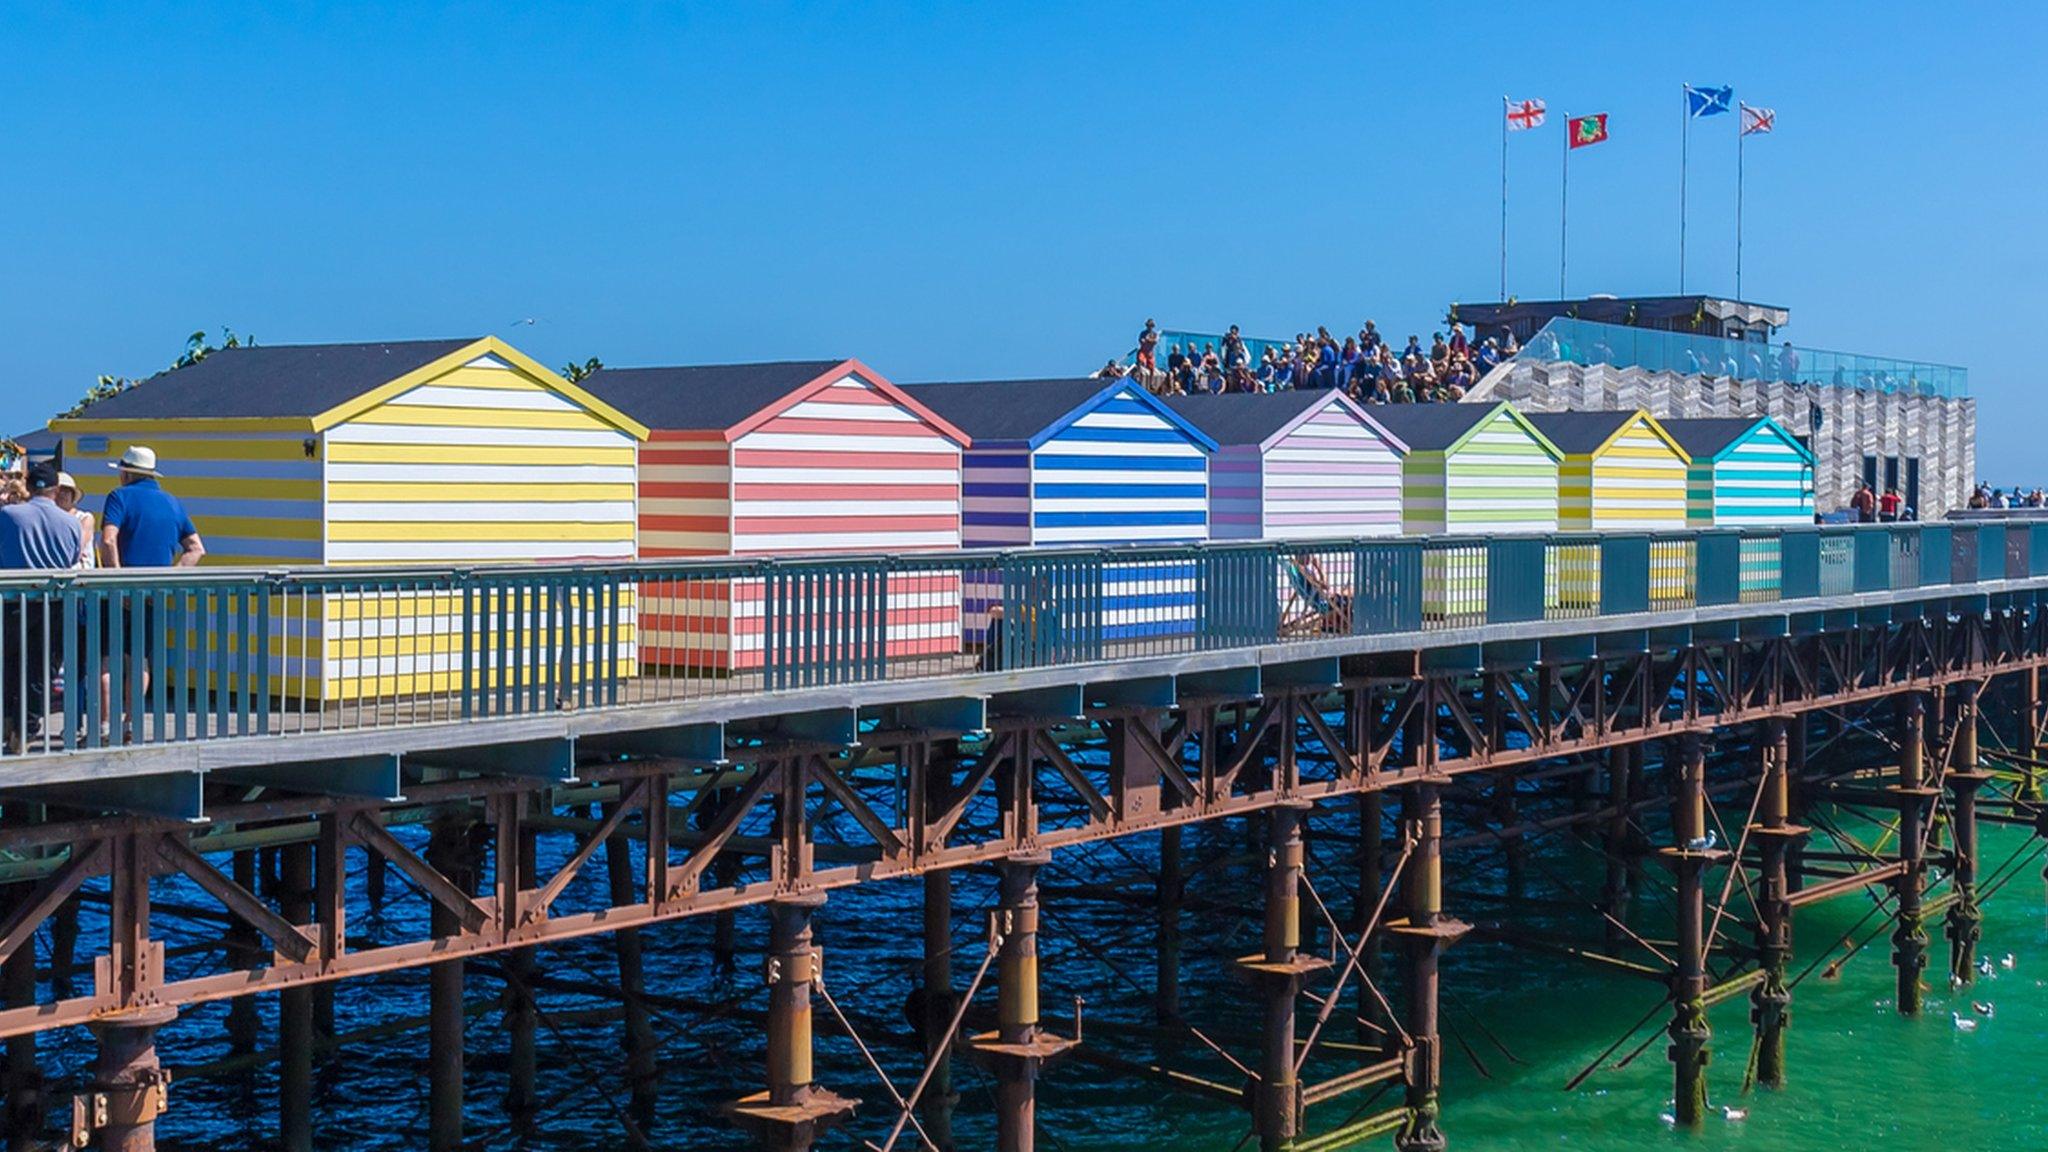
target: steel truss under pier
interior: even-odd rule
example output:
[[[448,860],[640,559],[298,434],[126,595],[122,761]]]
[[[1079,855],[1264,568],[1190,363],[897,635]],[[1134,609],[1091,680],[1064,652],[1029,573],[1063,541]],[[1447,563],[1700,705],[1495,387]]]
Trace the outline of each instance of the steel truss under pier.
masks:
[[[1261,1148],[1316,1148],[1383,1131],[1403,1150],[1440,1149],[1455,1126],[1440,1094],[1439,957],[1472,931],[1446,896],[1446,854],[1513,843],[1565,825],[1598,829],[1616,862],[1598,906],[1616,947],[1580,951],[1664,981],[1679,1119],[1699,1119],[1710,1046],[1706,1006],[1745,993],[1753,1003],[1756,1081],[1783,1083],[1793,986],[1792,908],[1868,888],[1887,891],[1903,1013],[1918,1011],[1930,922],[1943,915],[1956,979],[1972,975],[1985,871],[1976,857],[1979,818],[2031,822],[2041,731],[2039,673],[2048,656],[2039,592],[2030,589],[1615,632],[1499,633],[1417,651],[1322,655],[1229,667],[1075,668],[1070,678],[969,695],[823,707],[602,737],[256,765],[194,777],[208,819],[184,819],[182,784],[142,778],[7,793],[0,955],[6,968],[10,1130],[34,1133],[34,1033],[88,1024],[101,1043],[95,1082],[73,1112],[75,1143],[146,1149],[170,1095],[151,1038],[191,1004],[282,991],[284,1144],[310,1147],[309,1021],[322,984],[396,969],[433,968],[433,1147],[461,1143],[463,961],[499,952],[514,972],[535,946],[765,903],[770,909],[764,1087],[727,1110],[766,1149],[804,1149],[831,1126],[852,1123],[859,1089],[881,1147],[942,1145],[950,1124],[949,1058],[982,1060],[997,1081],[999,1147],[1033,1148],[1035,1082],[1059,1058],[1086,1059],[1080,1014],[1059,1031],[1038,1010],[1040,871],[1064,849],[1141,834],[1162,834],[1160,1014],[1178,1016],[1179,828],[1198,822],[1256,817],[1268,825],[1263,948],[1238,962],[1265,1005],[1261,1049],[1236,1064]],[[926,941],[948,937],[948,870],[985,865],[1001,870],[1000,902],[974,984],[956,994],[942,964],[930,970],[921,1015],[927,1070],[915,1085],[823,1085],[811,1072],[813,1005],[839,1012],[810,930],[832,890],[890,877],[927,876]],[[216,971],[173,971],[152,928],[152,880],[183,876],[225,910],[236,944]],[[50,1000],[30,942],[47,921],[60,940],[83,886],[106,877],[110,938],[89,960],[90,994]],[[348,877],[391,871],[432,900],[430,933],[370,947],[350,940]],[[1339,925],[1305,873],[1302,830],[1320,815],[1359,810],[1355,914]],[[1821,802],[1896,812],[1897,834],[1840,860],[1807,848],[1806,811]],[[1354,1067],[1317,1081],[1305,1075],[1347,990],[1384,1026],[1384,1041],[1355,1049]],[[1669,868],[1680,908],[1671,942],[1644,940],[1619,915],[1646,859]],[[1813,771],[1811,744],[1853,735],[1843,718],[1887,710],[1887,762]],[[2023,780],[2003,795],[1977,739],[1986,693],[2014,692],[2022,736],[1998,761]],[[1304,1117],[1324,1101],[1398,1085],[1400,1105],[1315,1135]],[[1514,807],[1553,780],[1604,778],[1565,816],[1525,820]],[[1445,836],[1445,807],[1490,792],[1477,836]],[[576,847],[551,875],[536,869],[537,837],[570,836]],[[970,1027],[970,1001],[990,981],[1000,1006],[985,1028]],[[1670,841],[1651,845],[1640,813],[1670,811]],[[1328,955],[1303,947],[1304,920],[1332,925]],[[277,852],[279,883],[255,884],[255,853]],[[653,1055],[628,1015],[628,1044],[643,1070]],[[1399,833],[1381,841],[1381,802],[1392,796]],[[1728,894],[1754,887],[1753,916],[1737,917]],[[1952,880],[1947,897],[1925,899],[1932,867]],[[1715,798],[1748,813],[1737,826],[1722,825]],[[430,827],[424,852],[394,828]],[[1709,753],[1742,769],[1711,781]],[[1383,948],[1399,957],[1394,981],[1381,968]]]

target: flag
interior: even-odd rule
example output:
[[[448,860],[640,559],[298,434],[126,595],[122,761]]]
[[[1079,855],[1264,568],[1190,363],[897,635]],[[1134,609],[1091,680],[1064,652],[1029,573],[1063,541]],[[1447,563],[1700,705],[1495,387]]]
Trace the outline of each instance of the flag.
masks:
[[[1508,101],[1506,111],[1507,127],[1509,131],[1522,131],[1541,126],[1546,120],[1546,103],[1539,99],[1529,99],[1518,102]]]
[[[1606,113],[1571,118],[1568,122],[1568,146],[1573,149],[1605,141],[1608,137],[1607,114]]]
[[[1741,135],[1772,133],[1775,125],[1775,110],[1750,106],[1745,103],[1739,105],[1742,119]]]
[[[1689,118],[1695,118],[1728,113],[1731,109],[1733,90],[1731,86],[1700,88],[1687,84],[1684,88]]]

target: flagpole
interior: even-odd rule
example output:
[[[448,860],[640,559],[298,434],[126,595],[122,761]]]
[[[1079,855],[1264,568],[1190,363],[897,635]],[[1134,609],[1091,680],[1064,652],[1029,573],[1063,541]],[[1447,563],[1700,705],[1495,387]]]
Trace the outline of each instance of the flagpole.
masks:
[[[1742,256],[1743,190],[1743,163],[1744,139],[1747,133],[1742,130],[1743,126],[1738,123],[1738,176],[1736,214],[1735,294],[1737,301],[1742,299]],[[1738,108],[1738,120],[1743,115]]]
[[[1679,294],[1683,296],[1685,289],[1686,241],[1686,196],[1690,117],[1689,85],[1682,84],[1681,191],[1680,255],[1679,272]]]
[[[1560,224],[1560,271],[1558,299],[1564,299],[1566,292],[1566,254],[1568,210],[1568,174],[1572,118],[1566,113],[1563,118],[1565,126],[1563,134],[1564,149],[1561,167]]]
[[[1501,176],[1500,299],[1504,303],[1507,299],[1508,220],[1508,146],[1509,128],[1508,115],[1511,99],[1504,93],[1503,98],[1502,133]]]

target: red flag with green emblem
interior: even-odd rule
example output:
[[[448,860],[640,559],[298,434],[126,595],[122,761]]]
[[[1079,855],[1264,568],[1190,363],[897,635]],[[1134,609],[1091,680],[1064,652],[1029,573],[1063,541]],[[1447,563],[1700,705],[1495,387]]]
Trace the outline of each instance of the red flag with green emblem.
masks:
[[[1568,134],[1569,146],[1574,149],[1608,140],[1607,113],[1591,115],[1571,118],[1568,122]]]

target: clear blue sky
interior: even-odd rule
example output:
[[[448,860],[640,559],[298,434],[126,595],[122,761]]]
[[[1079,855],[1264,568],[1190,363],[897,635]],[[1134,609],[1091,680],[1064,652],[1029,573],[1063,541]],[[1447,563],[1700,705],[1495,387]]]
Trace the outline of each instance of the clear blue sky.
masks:
[[[897,380],[1081,373],[1128,347],[1140,321],[1281,335],[1316,323],[1428,334],[1447,303],[1497,292],[1500,96],[1545,98],[1553,124],[1513,140],[1512,292],[1547,297],[1557,288],[1559,112],[1610,112],[1613,140],[1576,155],[1571,188],[1571,291],[1651,294],[1676,290],[1680,81],[1734,85],[1740,98],[1779,109],[1779,132],[1749,147],[1745,295],[1791,307],[1801,343],[1967,364],[1981,405],[1982,472],[1995,482],[2046,482],[2037,364],[2010,349],[2042,347],[2048,111],[2037,80],[2048,18],[2037,5],[1280,5],[366,5],[42,4],[0,0],[1,308],[17,347],[0,382],[0,426],[18,431],[66,405],[100,373],[145,374],[166,364],[192,329],[231,326],[268,344],[498,333],[552,364],[597,355],[616,365],[856,355]],[[1735,118],[1694,126],[1688,288],[1732,292]]]

